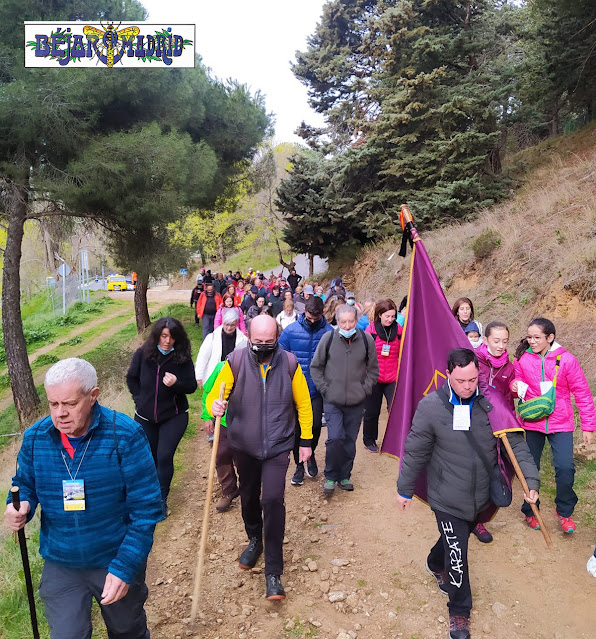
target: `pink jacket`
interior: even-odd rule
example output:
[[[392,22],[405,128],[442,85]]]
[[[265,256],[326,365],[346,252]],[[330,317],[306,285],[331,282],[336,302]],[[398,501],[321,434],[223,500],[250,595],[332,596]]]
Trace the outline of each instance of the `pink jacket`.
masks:
[[[387,340],[382,339],[378,336],[375,337],[375,344],[379,366],[379,376],[376,383],[390,383],[396,381],[399,358],[400,340],[399,338],[403,331],[402,327],[398,325],[398,331],[397,336],[393,341],[389,343],[390,348],[389,355],[385,356],[381,354],[383,345],[387,344]],[[373,321],[364,331],[374,336],[376,332]]]
[[[233,307],[233,309],[237,311],[239,319],[238,324],[238,328],[243,334],[247,335],[245,323],[244,315],[242,311],[238,306]],[[215,316],[214,321],[214,329],[222,325],[223,310],[224,312],[225,308],[221,305]]]
[[[593,398],[588,383],[581,367],[576,358],[556,343],[555,348],[547,353],[544,358],[545,379],[553,381],[557,355],[561,356],[556,383],[556,399],[554,412],[550,416],[543,420],[535,422],[521,422],[526,430],[538,431],[543,433],[572,432],[575,427],[573,408],[571,402],[572,393],[580,415],[581,427],[582,431],[596,431],[596,417]],[[514,360],[515,380],[524,382],[529,385],[524,399],[528,400],[540,395],[540,383],[542,379],[542,355],[526,351],[519,360]]]

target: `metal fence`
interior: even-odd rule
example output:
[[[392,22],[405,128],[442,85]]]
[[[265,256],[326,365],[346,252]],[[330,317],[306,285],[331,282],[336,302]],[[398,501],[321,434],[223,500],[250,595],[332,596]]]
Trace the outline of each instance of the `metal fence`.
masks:
[[[60,315],[73,304],[78,301],[83,300],[83,292],[80,288],[80,276],[75,273],[71,274],[56,281],[52,277],[48,284],[48,295],[51,302],[53,313],[55,315]]]

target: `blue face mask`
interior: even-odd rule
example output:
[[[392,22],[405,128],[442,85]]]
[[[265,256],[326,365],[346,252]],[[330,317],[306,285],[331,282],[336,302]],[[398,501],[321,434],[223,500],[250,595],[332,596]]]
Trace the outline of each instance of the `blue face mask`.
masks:
[[[356,328],[354,328],[349,330],[339,329],[339,331],[340,335],[345,338],[348,339],[354,336],[356,332]]]
[[[158,345],[157,344],[157,348],[162,355],[167,355],[172,352],[174,351],[174,347],[166,351],[163,349]]]
[[[346,299],[346,303],[349,305],[353,305],[355,304],[355,300],[351,298],[347,300]]]

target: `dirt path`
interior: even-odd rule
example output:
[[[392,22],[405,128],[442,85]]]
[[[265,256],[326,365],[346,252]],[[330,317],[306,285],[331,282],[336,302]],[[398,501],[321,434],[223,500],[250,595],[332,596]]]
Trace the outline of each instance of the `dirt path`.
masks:
[[[149,565],[148,582],[150,589],[148,611],[154,639],[197,637],[213,639],[259,637],[269,639],[316,636],[320,639],[377,638],[432,639],[448,635],[446,600],[424,569],[425,558],[437,536],[435,520],[428,508],[418,501],[407,515],[399,514],[394,504],[397,461],[387,457],[369,454],[359,442],[353,478],[356,491],[324,498],[321,493],[322,479],[306,480],[303,487],[292,487],[287,476],[287,515],[284,583],[289,597],[282,604],[264,600],[264,581],[262,560],[252,572],[240,571],[236,560],[246,541],[238,503],[226,514],[218,514],[213,507],[199,626],[191,631],[189,624],[193,575],[202,517],[210,450],[201,434],[185,450],[184,474],[177,477],[171,500],[172,515],[159,527]],[[501,511],[489,526],[496,540],[484,546],[473,537],[470,542],[470,561],[474,606],[471,629],[474,637],[489,636],[495,639],[587,639],[594,636],[596,581],[586,573],[585,563],[593,549],[593,530],[582,528],[573,537],[564,537],[556,525],[551,503],[542,510],[554,538],[555,550],[547,552],[541,535],[523,525],[517,506]],[[324,447],[320,445],[318,456],[322,465]],[[520,489],[516,485],[515,504],[519,502]],[[343,600],[332,604],[328,599],[332,596]]]

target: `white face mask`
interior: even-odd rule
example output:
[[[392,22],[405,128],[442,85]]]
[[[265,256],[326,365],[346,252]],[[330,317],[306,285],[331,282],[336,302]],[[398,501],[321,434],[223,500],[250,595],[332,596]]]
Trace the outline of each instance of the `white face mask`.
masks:
[[[346,299],[346,303],[349,305],[353,305],[355,304],[355,300],[351,298],[347,300]]]

